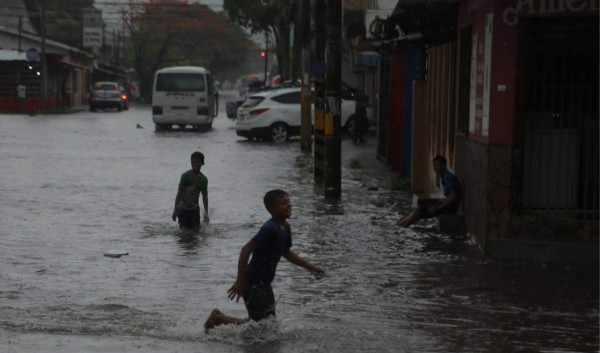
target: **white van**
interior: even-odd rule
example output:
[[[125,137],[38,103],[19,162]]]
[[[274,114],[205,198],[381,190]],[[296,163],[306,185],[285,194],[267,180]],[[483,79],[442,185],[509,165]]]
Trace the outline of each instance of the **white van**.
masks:
[[[212,75],[210,71],[201,67],[185,66],[162,68],[155,73],[152,100],[152,117],[157,131],[172,129],[173,125],[183,128],[190,126],[196,130],[209,130],[212,126],[213,119],[218,113],[218,97],[214,88]]]

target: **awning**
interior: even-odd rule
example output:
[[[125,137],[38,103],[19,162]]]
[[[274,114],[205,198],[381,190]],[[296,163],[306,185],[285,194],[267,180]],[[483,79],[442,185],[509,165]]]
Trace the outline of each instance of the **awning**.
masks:
[[[0,61],[26,61],[26,53],[15,50],[0,50]]]
[[[458,0],[437,0],[435,1],[416,1],[398,2],[391,17],[385,20],[381,26],[384,32],[389,28],[399,27],[405,36],[421,34],[425,42],[430,44],[435,43],[441,43],[455,40],[456,36],[457,26]]]
[[[380,61],[380,55],[378,52],[370,51],[361,51],[363,52],[358,52],[356,55],[356,64],[360,66],[373,66],[373,67],[378,65]]]
[[[87,67],[81,64],[72,62],[67,60],[61,59],[56,59],[56,62],[64,65],[81,69],[88,69],[91,67]]]

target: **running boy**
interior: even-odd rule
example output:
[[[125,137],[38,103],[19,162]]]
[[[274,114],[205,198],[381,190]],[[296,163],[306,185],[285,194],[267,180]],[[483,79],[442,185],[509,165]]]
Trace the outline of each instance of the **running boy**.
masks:
[[[181,229],[188,229],[198,231],[200,227],[200,217],[199,196],[201,192],[204,209],[204,223],[209,224],[208,209],[207,178],[200,170],[204,162],[204,155],[200,152],[196,151],[191,156],[191,163],[192,169],[185,172],[181,175],[178,191],[176,196],[174,210],[172,216],[173,221],[179,220],[179,225]]]
[[[264,223],[256,235],[242,247],[239,257],[237,279],[233,285],[228,291],[228,296],[231,300],[243,297],[249,318],[238,318],[225,315],[217,309],[213,310],[204,325],[205,331],[219,325],[228,324],[240,325],[250,320],[257,321],[275,314],[275,300],[271,285],[275,275],[277,264],[282,256],[292,263],[309,271],[318,279],[325,275],[325,271],[313,265],[302,258],[290,249],[292,243],[290,226],[286,221],[291,215],[292,208],[288,194],[281,190],[270,190],[264,197],[264,203],[272,218]],[[251,253],[252,257],[248,264]]]

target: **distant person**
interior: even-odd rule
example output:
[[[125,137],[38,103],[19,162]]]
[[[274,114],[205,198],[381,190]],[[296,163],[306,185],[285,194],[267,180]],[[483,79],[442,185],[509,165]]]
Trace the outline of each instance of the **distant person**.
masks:
[[[18,107],[19,111],[24,111],[26,103],[26,99],[27,95],[26,93],[27,89],[25,85],[21,84],[17,84]]]
[[[274,278],[277,266],[281,256],[285,257],[288,261],[309,271],[318,279],[324,276],[325,271],[313,265],[302,258],[290,249],[292,245],[291,229],[286,220],[291,216],[292,208],[288,194],[281,190],[270,190],[264,197],[264,204],[272,218],[264,223],[256,235],[242,247],[238,262],[237,279],[233,285],[228,291],[228,296],[231,300],[243,297],[248,314],[248,318],[240,318],[228,316],[217,309],[213,310],[205,322],[204,327],[206,332],[215,326],[227,324],[242,325],[250,320],[258,321],[275,315],[275,299],[271,284]],[[249,264],[250,254],[252,257]]]
[[[63,81],[61,85],[61,106],[64,107],[68,105],[68,92],[69,92],[67,87],[66,80],[63,80]]]
[[[200,152],[196,151],[191,156],[191,165],[192,169],[184,172],[181,176],[175,202],[174,210],[172,216],[173,221],[179,220],[179,225],[181,229],[186,229],[198,231],[200,227],[200,214],[199,197],[201,192],[204,209],[204,223],[209,224],[207,186],[208,182],[207,178],[200,170],[204,163],[204,155]]]
[[[354,116],[353,142],[358,143],[364,143],[365,141],[364,137],[368,129],[368,124],[367,108],[369,100],[368,95],[361,94],[356,97],[356,104]]]
[[[440,178],[443,188],[445,199],[436,203],[424,205],[415,210],[402,220],[397,223],[403,227],[408,227],[416,221],[420,219],[426,219],[435,217],[442,214],[455,214],[458,210],[462,194],[461,186],[458,179],[454,174],[447,170],[446,166],[447,162],[445,156],[437,155],[432,162],[436,176]]]

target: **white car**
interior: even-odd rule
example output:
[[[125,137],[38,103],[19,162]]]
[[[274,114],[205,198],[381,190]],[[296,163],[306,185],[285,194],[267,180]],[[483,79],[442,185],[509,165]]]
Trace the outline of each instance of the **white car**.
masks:
[[[97,109],[116,108],[119,112],[125,109],[125,102],[122,96],[123,91],[120,87],[118,83],[114,82],[103,81],[95,83],[89,97],[89,111],[96,111]]]
[[[278,142],[284,142],[292,136],[300,135],[301,120],[300,87],[293,87],[259,92],[249,95],[237,111],[236,130],[237,135],[250,139],[268,139]],[[341,125],[345,131],[352,133],[353,129],[353,118],[356,101],[342,99]],[[314,110],[311,104],[311,121],[314,121]]]

